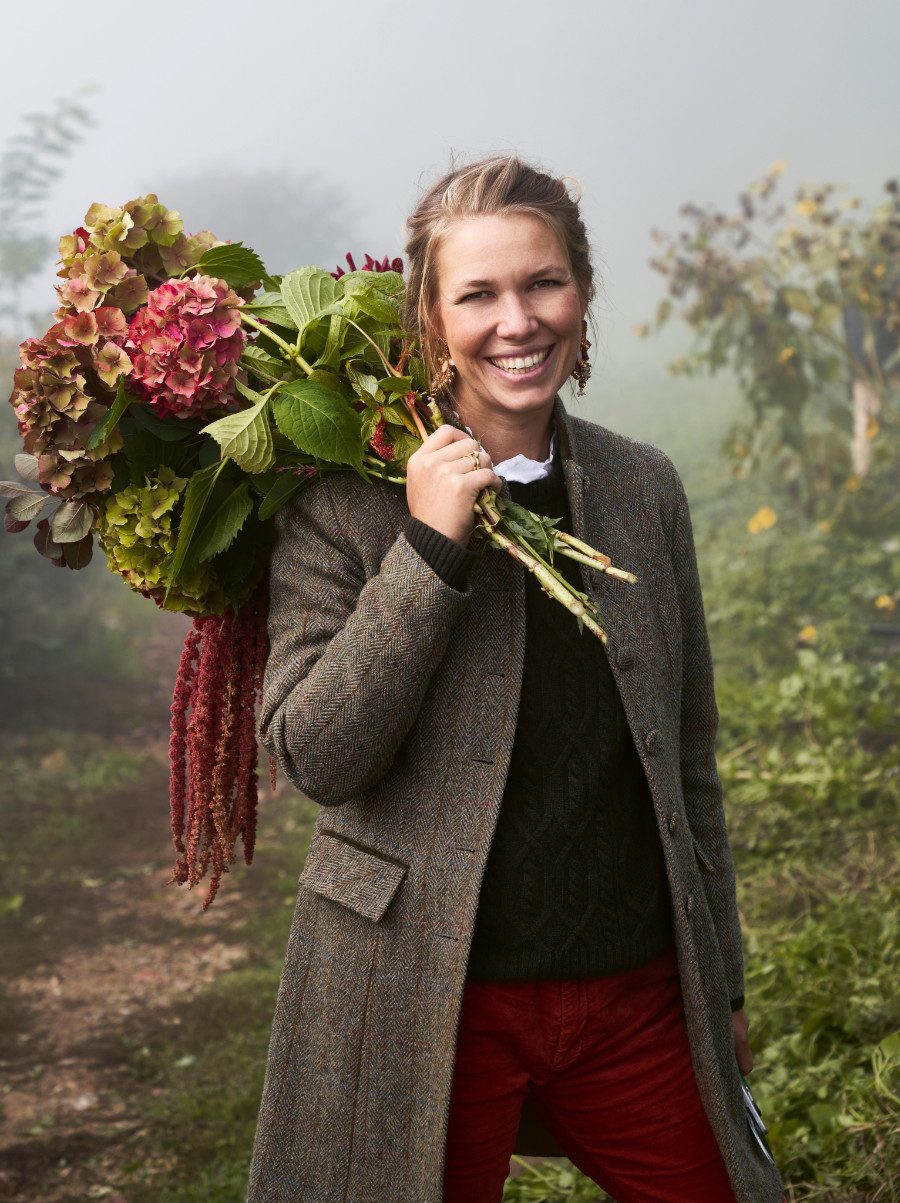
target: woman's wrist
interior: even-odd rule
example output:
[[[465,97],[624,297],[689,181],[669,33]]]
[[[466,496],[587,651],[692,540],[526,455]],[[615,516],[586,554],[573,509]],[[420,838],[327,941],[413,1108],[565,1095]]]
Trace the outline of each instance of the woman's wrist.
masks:
[[[462,544],[421,520],[410,515],[405,524],[404,533],[411,546],[442,580],[451,587],[460,590],[465,589],[472,563],[476,557],[475,553]]]

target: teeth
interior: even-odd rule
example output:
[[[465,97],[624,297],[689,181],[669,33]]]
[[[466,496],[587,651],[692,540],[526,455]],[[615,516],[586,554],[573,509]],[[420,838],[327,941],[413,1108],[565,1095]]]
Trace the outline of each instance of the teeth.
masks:
[[[492,358],[491,362],[505,371],[522,371],[531,369],[546,360],[551,348],[548,348],[525,357]]]

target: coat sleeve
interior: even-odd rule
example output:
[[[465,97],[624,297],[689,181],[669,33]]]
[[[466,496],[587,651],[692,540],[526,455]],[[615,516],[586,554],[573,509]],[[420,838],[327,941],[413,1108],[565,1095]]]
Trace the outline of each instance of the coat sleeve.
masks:
[[[276,515],[277,538],[270,569],[269,648],[259,725],[260,739],[294,785],[314,801],[324,806],[338,806],[382,779],[415,719],[434,672],[445,651],[451,629],[472,595],[470,585],[461,590],[448,586],[399,532],[383,559],[378,572],[367,579],[361,550],[374,535],[372,523],[380,505],[369,484],[337,474],[317,479]]]
[[[730,1001],[743,1005],[743,956],[733,857],[726,830],[722,786],[717,768],[715,748],[719,717],[715,694],[713,665],[700,582],[692,524],[683,483],[672,466],[675,511],[672,549],[681,616],[683,667],[680,730],[680,774],[688,822],[697,845],[704,887],[725,968]]]

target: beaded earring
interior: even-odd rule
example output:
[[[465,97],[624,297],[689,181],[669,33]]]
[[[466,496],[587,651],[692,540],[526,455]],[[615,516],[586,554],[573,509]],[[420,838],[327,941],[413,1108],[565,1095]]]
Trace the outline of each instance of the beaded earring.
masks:
[[[579,356],[572,371],[571,375],[578,385],[577,396],[584,396],[585,386],[591,374],[591,365],[587,354],[592,344],[587,337],[587,323],[583,320],[583,330]]]

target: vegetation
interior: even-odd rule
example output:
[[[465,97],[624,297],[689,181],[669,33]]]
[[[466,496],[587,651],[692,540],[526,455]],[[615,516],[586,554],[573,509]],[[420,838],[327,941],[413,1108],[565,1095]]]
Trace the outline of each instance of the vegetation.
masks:
[[[761,454],[749,473],[727,430],[746,418],[746,394],[698,387],[698,400],[636,429],[607,415],[602,421],[670,450],[685,479],[691,499],[721,713],[719,759],[736,862],[747,957],[747,1004],[756,1063],[752,1080],[792,1202],[886,1203],[900,1194],[900,1015],[897,1000],[898,961],[896,836],[900,778],[896,705],[900,684],[900,504],[892,477],[898,457],[894,394],[886,381],[874,451],[865,472],[825,471],[820,441],[791,445],[800,472],[786,474],[783,456]],[[49,881],[81,880],[134,844],[125,810],[114,850],[110,823],[149,771],[149,728],[164,735],[165,705],[139,701],[151,635],[167,619],[167,640],[177,645],[184,621],[158,612],[103,571],[61,572],[10,539],[0,560],[0,698],[17,723],[0,741],[0,761],[8,786],[0,803],[5,837],[0,931],[13,972],[43,918]],[[116,1163],[105,1179],[131,1203],[233,1203],[243,1197],[272,1015],[299,872],[315,816],[309,803],[290,793],[263,807],[254,867],[238,869],[222,891],[244,891],[231,913],[228,937],[250,951],[244,962],[176,1004],[152,1006],[111,1045],[119,1088],[140,1125],[115,1141]],[[529,1166],[506,1186],[506,1203],[586,1203],[602,1195],[567,1161]],[[0,445],[7,470],[15,440],[11,413],[0,416]],[[795,482],[811,478],[821,482],[812,511]],[[1,1028],[11,1033],[18,1010],[0,997]],[[850,407],[832,433],[853,442]],[[170,915],[179,896],[163,891],[158,910]],[[38,1126],[21,1133],[22,1142],[39,1141]],[[165,809],[163,793],[146,805]]]

